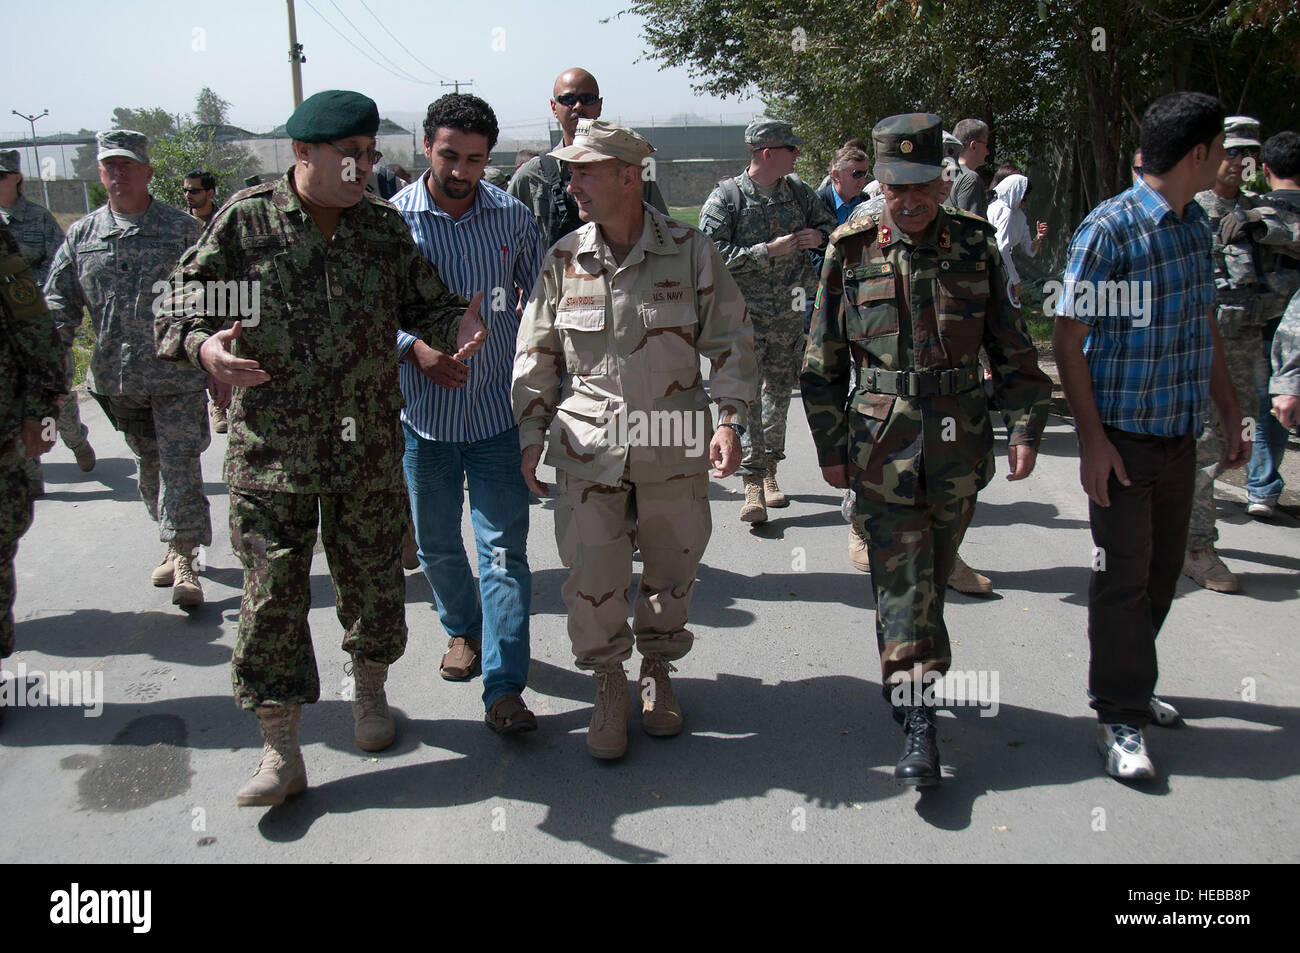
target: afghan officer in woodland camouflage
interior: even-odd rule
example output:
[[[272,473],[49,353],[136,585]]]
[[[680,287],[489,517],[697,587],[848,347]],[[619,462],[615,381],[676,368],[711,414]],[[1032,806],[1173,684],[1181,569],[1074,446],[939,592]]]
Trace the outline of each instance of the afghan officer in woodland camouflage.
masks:
[[[18,150],[0,151],[0,223],[8,226],[38,285],[43,285],[55,255],[64,239],[63,231],[49,210],[24,196],[24,180]],[[93,469],[96,461],[94,451],[87,438],[87,429],[80,420],[77,399],[65,400],[58,416],[58,432],[64,443],[73,452],[80,469],[85,473]],[[39,457],[27,460],[27,471],[33,495],[41,495],[44,482]],[[71,347],[65,351],[65,372],[71,388],[75,367]]]
[[[152,197],[147,189],[153,175],[147,138],[134,130],[115,130],[98,134],[99,177],[108,193],[108,203],[73,224],[56,254],[45,285],[46,300],[69,349],[87,308],[96,338],[86,384],[136,457],[140,495],[167,549],[151,576],[154,586],[172,586],[172,603],[185,607],[201,605],[204,596],[193,563],[199,547],[211,543],[211,524],[199,458],[211,441],[206,411],[208,378],[199,370],[162,363],[154,354],[152,307],[161,284],[203,229],[198,220]]]
[[[1025,479],[1032,470],[1049,407],[1050,381],[1037,366],[1036,352],[1007,293],[1007,278],[992,228],[984,219],[938,203],[943,190],[940,119],[927,113],[885,118],[872,132],[885,207],[863,221],[847,223],[833,233],[822,275],[801,377],[803,400],[824,477],[833,487],[855,488],[858,531],[868,540],[883,688],[907,737],[894,777],[901,782],[925,787],[940,781],[939,755],[935,735],[933,682],[949,669],[952,654],[943,615],[944,595],[964,517],[994,472],[991,406],[1010,415],[1010,480]],[[981,344],[988,350],[995,385],[992,403],[985,398],[978,355]]]
[[[561,558],[571,573],[562,590],[577,667],[594,672],[598,690],[586,743],[590,755],[609,760],[626,752],[629,693],[623,666],[635,644],[642,657],[640,676],[643,728],[650,735],[671,736],[682,731],[683,715],[670,681],[671,663],[689,652],[694,636],[686,626],[696,572],[711,531],[708,470],[723,478],[741,465],[739,437],[756,388],[751,327],[742,297],[712,243],[700,231],[667,218],[643,200],[640,169],[654,147],[629,129],[601,120],[581,120],[572,144],[550,154],[571,168],[569,190],[587,224],[556,242],[547,255],[518,332],[512,396],[526,482],[540,496],[549,492],[535,474],[546,441],[546,462],[557,470],[555,530]],[[634,550],[640,549],[643,567],[630,629],[627,598]],[[713,362],[708,393],[699,371],[702,356]],[[715,429],[709,408],[710,392],[721,416]]]
[[[1272,292],[1261,259],[1266,247],[1300,255],[1300,217],[1288,209],[1272,207],[1257,195],[1241,188],[1247,171],[1257,169],[1261,150],[1258,121],[1244,115],[1225,118],[1225,155],[1212,188],[1196,194],[1196,199],[1209,217],[1214,236],[1213,255],[1216,292],[1215,317],[1223,344],[1225,361],[1239,402],[1245,407],[1255,406],[1257,390],[1256,375],[1263,326],[1278,318],[1287,306],[1287,298]],[[1213,490],[1214,479],[1221,473],[1225,447],[1218,413],[1212,409],[1206,414],[1204,431],[1197,441],[1197,469],[1183,574],[1211,591],[1236,592],[1239,586],[1236,576],[1223,564],[1214,547],[1218,537]],[[1253,428],[1242,436],[1244,440],[1254,440]]]
[[[232,671],[239,706],[257,713],[266,744],[258,771],[236,797],[240,805],[274,805],[307,787],[298,737],[302,704],[319,700],[320,684],[307,619],[311,601],[309,573],[318,524],[337,593],[337,611],[354,681],[355,740],[364,751],[382,750],[396,736],[384,689],[388,666],[403,654],[406,642],[404,581],[398,555],[407,512],[398,411],[402,403],[392,343],[400,326],[461,362],[479,348],[486,333],[472,307],[456,329],[466,302],[446,290],[433,266],[418,252],[401,217],[389,203],[365,192],[366,179],[381,156],[374,150],[379,118],[375,102],[353,91],[325,91],[305,100],[286,123],[297,162],[285,176],[232,195],[179,266],[157,321],[157,352],[166,360],[187,362],[234,386],[224,476],[229,486],[232,543],[244,566],[244,589]],[[219,282],[238,282],[239,319],[223,331],[231,316],[211,300]]]
[[[59,413],[59,401],[66,393],[61,339],[18,243],[7,227],[0,223],[0,367],[0,659],[14,652],[14,622],[12,610],[15,596],[14,560],[18,541],[32,523],[32,503],[27,491],[23,462],[49,450],[53,445],[54,420]]]
[[[798,376],[805,301],[815,293],[818,277],[809,252],[822,247],[836,224],[835,215],[826,208],[811,187],[791,175],[803,139],[794,135],[791,123],[758,118],[748,126],[744,135],[751,161],[745,172],[719,183],[700,211],[699,228],[713,239],[742,292],[753,323],[756,359],[760,377],[760,393],[749,409],[750,426],[743,441],[744,455],[741,471],[747,497],[739,518],[747,522],[765,522],[768,508],[789,505],[776,480],[777,465],[784,457],[787,416],[791,392]]]

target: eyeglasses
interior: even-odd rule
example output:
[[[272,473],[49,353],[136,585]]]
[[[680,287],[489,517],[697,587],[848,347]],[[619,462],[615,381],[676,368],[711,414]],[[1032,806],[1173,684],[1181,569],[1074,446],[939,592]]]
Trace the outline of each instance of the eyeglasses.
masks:
[[[364,158],[372,165],[378,164],[383,157],[383,153],[372,149],[367,149],[357,148],[345,149],[332,142],[325,142],[324,145],[328,145],[338,151],[344,157],[357,162]]]
[[[1260,154],[1260,149],[1255,147],[1231,147],[1226,150],[1226,156],[1229,160],[1244,156],[1247,157],[1258,157]]]
[[[590,106],[597,102],[600,98],[598,94],[589,92],[585,92],[580,94],[566,93],[553,97],[555,101],[566,107],[572,108],[576,104],[580,103],[585,106]]]
[[[771,149],[784,149],[796,154],[800,151],[798,147],[786,144],[779,144],[777,145],[765,147]]]
[[[204,188],[183,188],[182,191],[185,195],[203,192],[209,190]]]
[[[864,178],[867,174],[867,170],[864,169],[860,170],[853,170],[851,173],[852,178],[860,180]]]

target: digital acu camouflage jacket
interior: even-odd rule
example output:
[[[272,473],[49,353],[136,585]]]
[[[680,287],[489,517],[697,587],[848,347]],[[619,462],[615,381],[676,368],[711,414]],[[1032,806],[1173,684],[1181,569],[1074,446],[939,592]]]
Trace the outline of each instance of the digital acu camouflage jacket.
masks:
[[[978,361],[981,344],[988,350],[994,385],[992,406],[1010,415],[1012,445],[1037,446],[1048,415],[1051,383],[1037,365],[1036,351],[1006,291],[1007,277],[989,222],[949,206],[941,207],[923,242],[915,243],[896,227],[885,207],[863,221],[847,223],[833,233],[814,310],[801,379],[802,395],[821,466],[847,464],[851,484],[870,499],[918,507],[973,495],[993,476],[993,432]],[[869,381],[871,368],[893,371],[963,369],[960,393],[914,397],[872,392]],[[850,387],[853,365],[860,367],[858,386]]]
[[[0,225],[0,329],[0,452],[6,465],[21,460],[21,450],[15,450],[14,443],[24,419],[42,420],[58,416],[60,397],[66,394],[63,347],[41,293],[15,239],[6,226]],[[20,454],[11,460],[10,454]]]
[[[172,288],[161,298],[156,326],[158,357],[200,366],[199,352],[204,340],[242,316],[241,334],[232,347],[235,356],[256,361],[271,379],[257,386],[233,388],[225,482],[236,489],[312,493],[366,492],[400,487],[403,443],[398,419],[402,402],[394,342],[399,326],[446,353],[454,353],[457,324],[467,302],[445,289],[433,265],[419,253],[399,213],[387,202],[367,193],[357,205],[344,209],[332,240],[327,240],[296,195],[290,174],[239,192],[226,203],[171,276]],[[257,303],[256,316],[241,315],[213,305],[234,300]],[[238,288],[220,289],[209,282],[241,282]],[[205,306],[199,306],[197,289],[201,283]]]
[[[65,236],[54,217],[47,209],[20,195],[13,209],[0,209],[0,222],[7,224],[20,248],[20,252],[31,268],[34,280],[39,284],[44,283],[55,255]]]
[[[713,244],[699,230],[670,219],[646,204],[642,237],[618,265],[594,222],[560,239],[548,252],[519,329],[511,398],[523,449],[550,440],[545,463],[587,480],[616,486],[626,469],[632,481],[657,481],[708,470],[707,444],[714,428],[700,371],[701,355],[713,361],[709,391],[719,406],[722,422],[746,424],[747,405],[757,394],[752,327],[741,295]],[[688,443],[704,429],[704,451],[696,454]],[[637,440],[636,422],[652,427],[640,433],[668,439]]]
[[[1210,189],[1196,194],[1195,199],[1209,217],[1214,239],[1212,254],[1218,311],[1221,331],[1235,335],[1238,326],[1254,326],[1280,317],[1294,288],[1274,288],[1272,250],[1300,256],[1300,216],[1289,208],[1272,206],[1257,194],[1242,190],[1235,200],[1223,199]],[[1263,220],[1249,227],[1238,241],[1226,246],[1220,241],[1219,230],[1223,218],[1237,209],[1260,211]]]
[[[96,338],[88,376],[88,390],[103,395],[164,395],[201,391],[208,385],[205,373],[159,361],[154,353],[154,317],[152,306],[157,295],[154,285],[165,280],[202,230],[201,222],[154,198],[137,223],[122,227],[106,204],[73,224],[56,254],[45,285],[45,297],[66,344],[70,347],[87,306]]]

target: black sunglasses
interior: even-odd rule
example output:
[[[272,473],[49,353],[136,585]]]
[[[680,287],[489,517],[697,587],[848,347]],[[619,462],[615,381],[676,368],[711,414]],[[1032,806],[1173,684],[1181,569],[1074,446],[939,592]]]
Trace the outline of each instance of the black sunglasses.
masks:
[[[867,174],[867,170],[863,169],[864,170],[853,170],[851,173],[852,178],[857,179],[863,179]]]
[[[600,98],[597,94],[589,92],[585,92],[580,94],[566,93],[554,97],[554,100],[562,105],[570,108],[579,103],[585,106],[590,106],[597,102]]]
[[[1256,157],[1260,156],[1260,149],[1255,147],[1231,147],[1226,150],[1226,155],[1228,159],[1233,159],[1241,156]]]
[[[190,194],[202,192],[208,190],[204,188],[183,188],[182,191],[185,194]]]

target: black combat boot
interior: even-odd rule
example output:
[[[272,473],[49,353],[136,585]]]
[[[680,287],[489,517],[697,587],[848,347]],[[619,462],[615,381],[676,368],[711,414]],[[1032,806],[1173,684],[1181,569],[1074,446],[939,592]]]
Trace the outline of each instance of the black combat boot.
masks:
[[[941,778],[941,772],[934,717],[934,708],[929,706],[906,706],[901,708],[903,729],[906,735],[903,751],[895,769],[895,780],[901,784],[923,787],[937,785]]]

